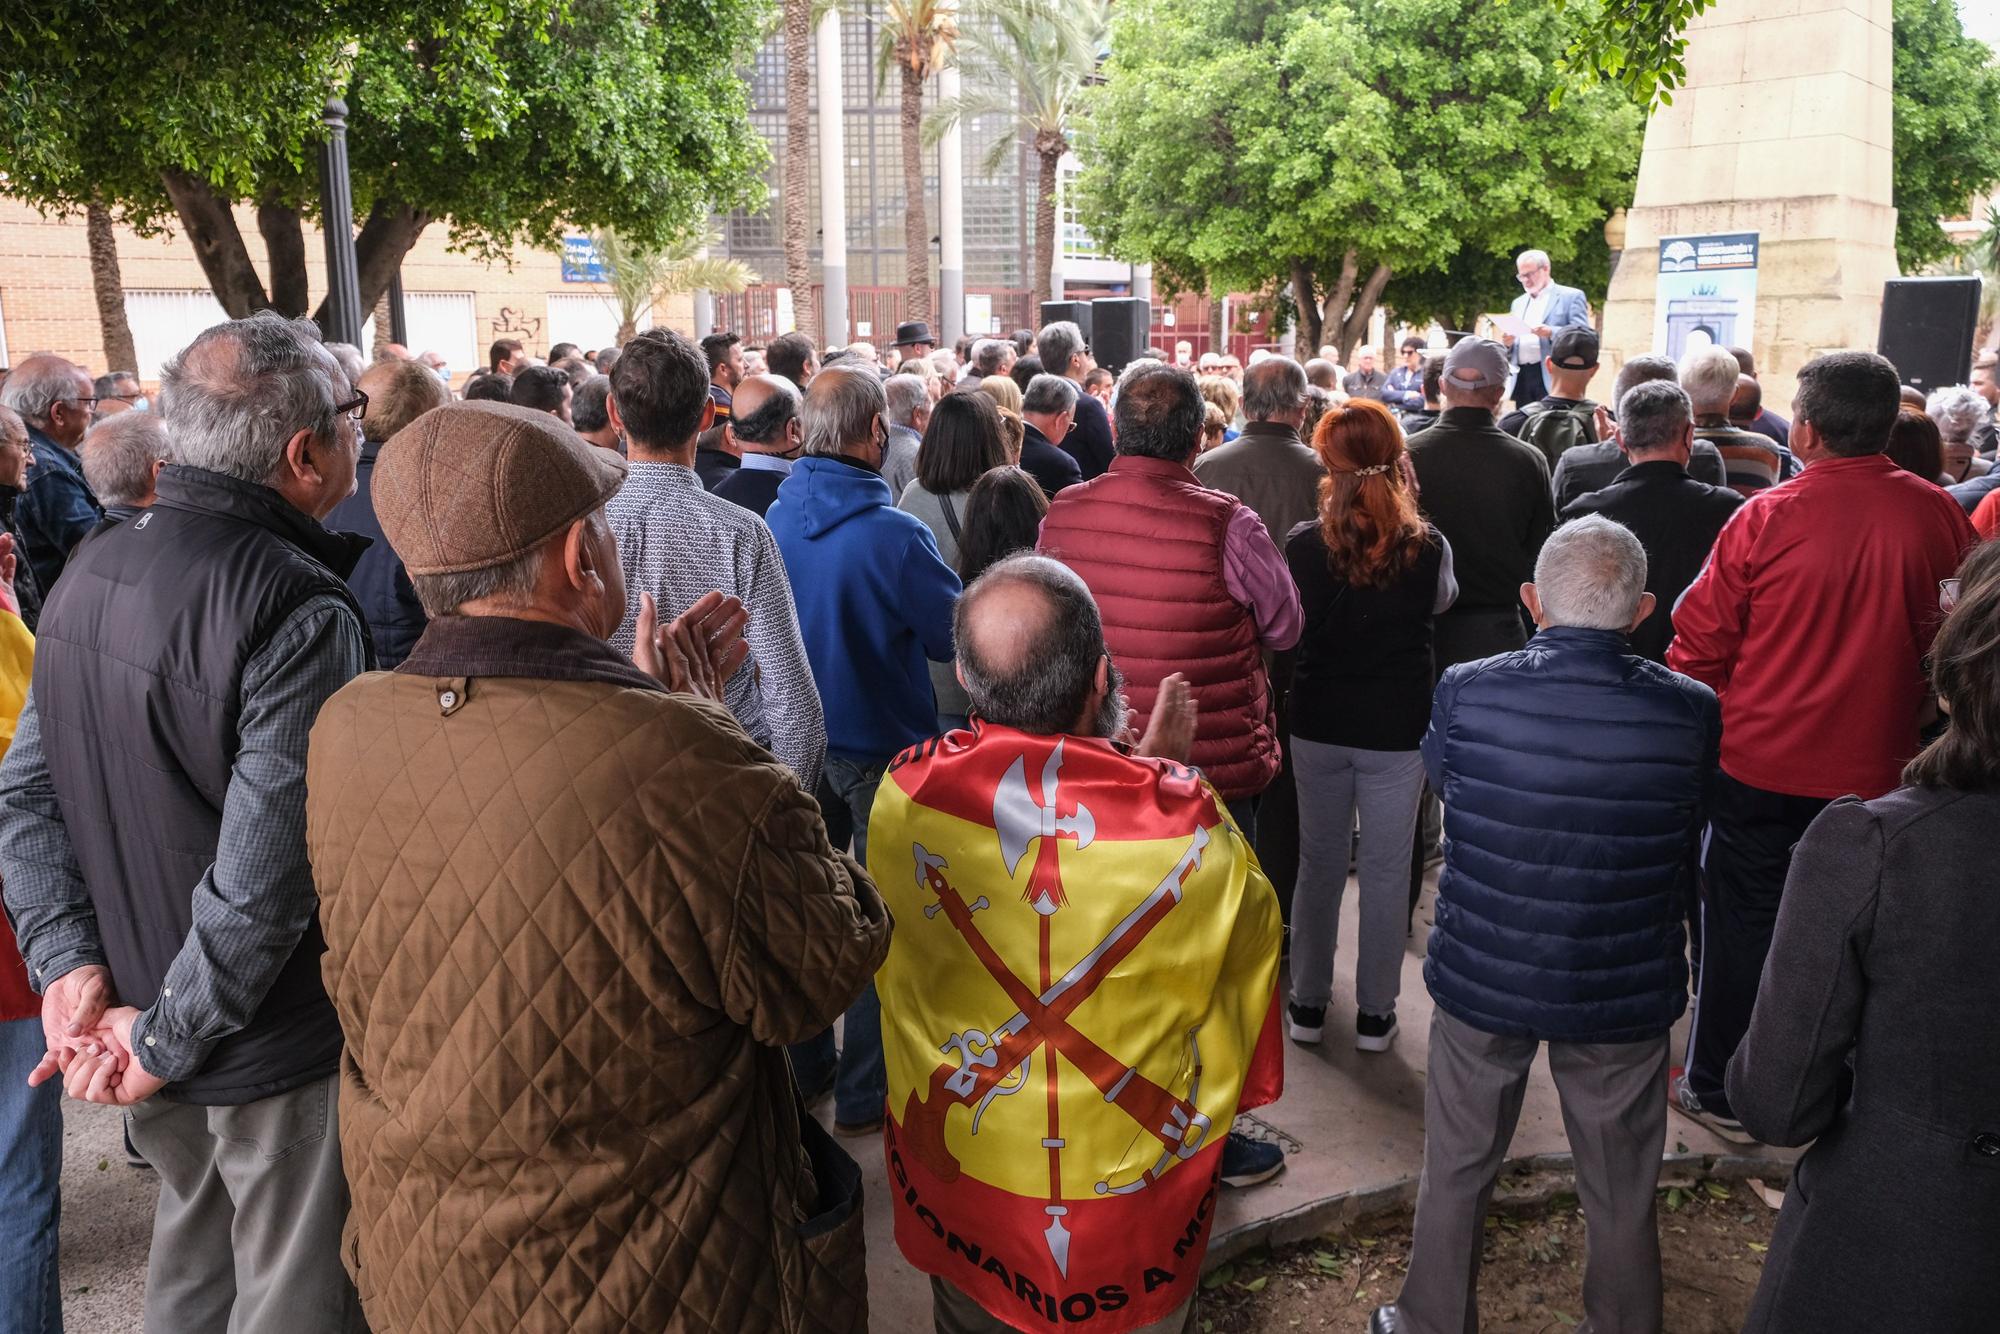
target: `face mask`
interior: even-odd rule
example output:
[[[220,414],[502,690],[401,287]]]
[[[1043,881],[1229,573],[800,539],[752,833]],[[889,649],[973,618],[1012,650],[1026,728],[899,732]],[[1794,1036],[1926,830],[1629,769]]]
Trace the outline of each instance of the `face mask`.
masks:
[[[131,405],[132,411],[144,412],[149,410],[149,399],[142,395],[136,402]]]
[[[442,365],[435,368],[435,372],[442,381],[449,387],[451,382],[451,375],[448,367]]]

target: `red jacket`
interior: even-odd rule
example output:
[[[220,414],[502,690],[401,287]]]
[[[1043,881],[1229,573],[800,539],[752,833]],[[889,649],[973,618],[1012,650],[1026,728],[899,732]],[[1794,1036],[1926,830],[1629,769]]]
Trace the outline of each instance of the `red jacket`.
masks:
[[[1108,648],[1124,679],[1138,729],[1144,730],[1161,681],[1176,670],[1185,674],[1199,711],[1192,759],[1227,801],[1260,794],[1277,774],[1280,763],[1268,681],[1253,615],[1229,594],[1223,571],[1225,536],[1237,499],[1202,486],[1183,464],[1121,454],[1103,475],[1060,492],[1043,523],[1038,549],[1070,566],[1088,585],[1100,608]]]
[[[1977,537],[1955,499],[1879,455],[1820,459],[1789,483],[1754,494],[1721,531],[1707,565],[1675,608],[1668,665],[1713,687],[1720,697],[1723,719],[1721,766],[1738,781],[1770,791],[1808,797],[1878,796],[1898,786],[1901,768],[1918,749],[1918,715],[1927,691],[1923,663],[1941,618],[1938,581],[1951,576]]]

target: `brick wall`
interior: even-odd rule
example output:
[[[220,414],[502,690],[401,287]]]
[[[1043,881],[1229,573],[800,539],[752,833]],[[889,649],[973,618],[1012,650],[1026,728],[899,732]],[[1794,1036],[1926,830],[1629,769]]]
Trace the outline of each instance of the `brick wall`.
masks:
[[[0,319],[8,360],[15,363],[36,352],[56,352],[97,373],[107,369],[91,280],[82,215],[45,217],[17,200],[0,198]],[[562,282],[556,254],[518,248],[509,264],[487,265],[447,250],[447,228],[441,222],[430,227],[402,263],[405,292],[470,292],[474,299],[475,340],[481,355],[494,338],[518,337],[534,355],[545,356],[551,340],[549,295],[605,294],[600,285]],[[120,227],[118,237],[122,282],[125,290],[208,290],[191,245],[181,235],[143,239]],[[324,294],[324,242],[309,224],[306,233],[310,294],[315,305]],[[693,329],[692,301],[684,296],[656,305],[653,322],[689,332]],[[263,274],[265,251],[251,211],[238,209],[238,222],[253,261]],[[474,367],[453,364],[455,380]]]

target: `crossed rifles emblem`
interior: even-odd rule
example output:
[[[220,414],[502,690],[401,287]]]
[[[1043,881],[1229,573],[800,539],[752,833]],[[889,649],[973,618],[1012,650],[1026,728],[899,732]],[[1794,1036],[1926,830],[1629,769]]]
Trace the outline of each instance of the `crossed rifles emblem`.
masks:
[[[900,1122],[909,1151],[940,1181],[956,1181],[961,1168],[944,1141],[945,1118],[953,1106],[973,1107],[972,1134],[993,1098],[1018,1093],[1029,1082],[1034,1051],[1044,1048],[1049,1128],[1041,1144],[1050,1157],[1046,1241],[1058,1269],[1067,1275],[1070,1236],[1062,1221],[1068,1212],[1061,1190],[1060,1157],[1063,1147],[1056,1090],[1057,1059],[1069,1060],[1116,1106],[1163,1146],[1159,1159],[1133,1182],[1095,1182],[1098,1196],[1130,1194],[1145,1189],[1174,1163],[1197,1154],[1213,1125],[1197,1107],[1201,1069],[1198,1042],[1190,1031],[1193,1076],[1187,1097],[1179,1097],[1105,1050],[1068,1020],[1110,973],[1182,900],[1186,878],[1199,868],[1210,834],[1198,825],[1181,855],[1153,889],[1091,949],[1059,977],[1051,976],[1050,918],[1068,902],[1061,885],[1057,846],[1062,837],[1087,847],[1095,835],[1095,820],[1086,806],[1060,801],[1059,788],[1064,743],[1059,741],[1043,768],[1039,802],[1027,788],[1024,755],[1008,768],[994,796],[994,823],[1010,878],[1031,842],[1042,842],[1024,897],[1040,916],[1040,988],[1034,988],[1009,968],[976,926],[973,914],[991,906],[983,895],[968,904],[946,877],[946,860],[913,844],[917,882],[938,900],[923,911],[928,919],[942,912],[1018,1010],[991,1031],[971,1027],[951,1035],[939,1048],[957,1061],[936,1067],[921,1098],[912,1090]]]

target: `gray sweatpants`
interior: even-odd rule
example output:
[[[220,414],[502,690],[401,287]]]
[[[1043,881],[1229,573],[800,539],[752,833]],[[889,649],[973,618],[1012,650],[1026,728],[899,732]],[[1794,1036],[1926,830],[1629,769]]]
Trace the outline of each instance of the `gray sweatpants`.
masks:
[[[1400,990],[1409,901],[1410,863],[1424,773],[1420,751],[1374,751],[1311,741],[1290,737],[1299,811],[1300,861],[1292,915],[1291,965],[1292,1001],[1301,1006],[1324,1008],[1331,998],[1340,906],[1346,887],[1351,835],[1358,807],[1360,826],[1357,866],[1360,896],[1356,997],[1359,1011],[1381,1017],[1394,1013]]]
[[[1627,1044],[1548,1043],[1549,1058],[1573,1158],[1588,1240],[1583,1295],[1585,1318],[1577,1334],[1659,1334],[1664,1318],[1655,1200],[1664,1140],[1669,1037],[1658,1038]],[[1397,1304],[1407,1334],[1477,1334],[1476,1290],[1488,1203],[1519,1116],[1537,1041],[1492,1035],[1463,1024],[1440,1009],[1434,1012],[1430,1033],[1425,1115],[1425,1151],[1408,1276]]]
[[[144,1329],[151,1334],[366,1334],[357,1293],[342,1263],[341,1235],[349,1204],[337,1128],[337,1075],[240,1106],[202,1106],[151,1099],[130,1110],[131,1141],[158,1173],[160,1188],[145,1292]]]

